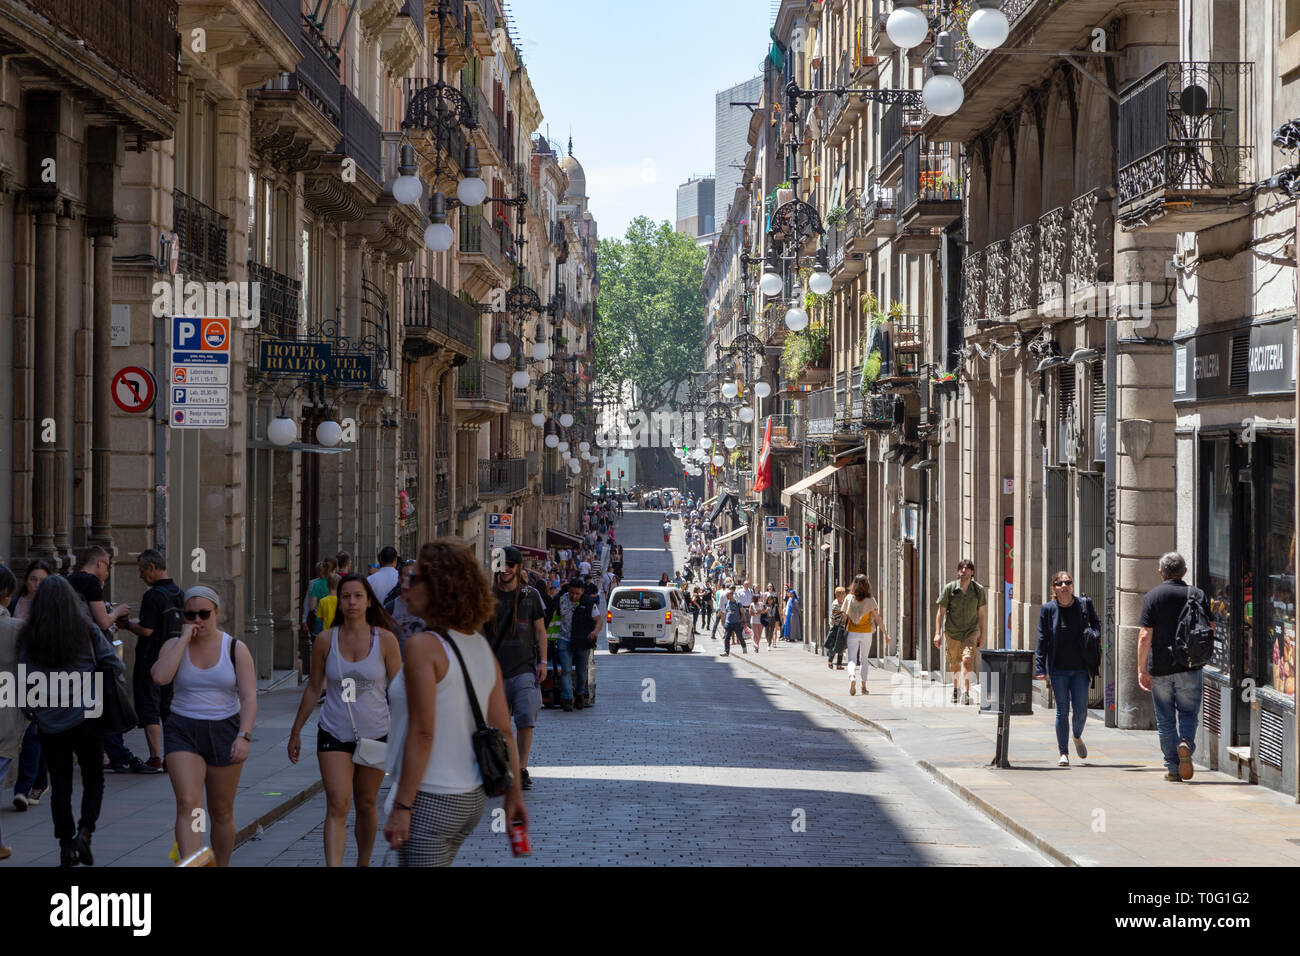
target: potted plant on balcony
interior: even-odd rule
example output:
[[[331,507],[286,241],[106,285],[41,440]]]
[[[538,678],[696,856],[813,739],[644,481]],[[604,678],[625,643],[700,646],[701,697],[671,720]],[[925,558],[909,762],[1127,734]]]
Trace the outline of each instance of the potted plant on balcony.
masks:
[[[841,224],[845,221],[847,214],[845,207],[841,205],[837,204],[828,211],[825,218],[826,225],[837,226]]]

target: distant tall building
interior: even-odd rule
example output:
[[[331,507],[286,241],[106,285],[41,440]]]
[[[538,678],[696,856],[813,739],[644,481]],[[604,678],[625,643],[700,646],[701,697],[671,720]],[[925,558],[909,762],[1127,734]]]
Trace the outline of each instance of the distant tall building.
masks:
[[[676,231],[693,238],[712,234],[715,230],[714,222],[715,196],[715,181],[713,176],[704,176],[691,179],[677,188]]]
[[[728,208],[741,181],[741,171],[749,148],[748,137],[751,109],[740,106],[731,106],[731,102],[758,103],[762,89],[762,76],[757,76],[716,94],[715,115],[715,194],[713,218],[719,229],[726,220]]]

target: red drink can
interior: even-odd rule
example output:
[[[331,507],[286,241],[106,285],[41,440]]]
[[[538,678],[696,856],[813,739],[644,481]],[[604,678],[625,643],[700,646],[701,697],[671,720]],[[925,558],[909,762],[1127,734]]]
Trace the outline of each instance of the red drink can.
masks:
[[[510,835],[512,854],[517,857],[531,854],[531,847],[526,826],[520,822],[513,822],[510,826]]]

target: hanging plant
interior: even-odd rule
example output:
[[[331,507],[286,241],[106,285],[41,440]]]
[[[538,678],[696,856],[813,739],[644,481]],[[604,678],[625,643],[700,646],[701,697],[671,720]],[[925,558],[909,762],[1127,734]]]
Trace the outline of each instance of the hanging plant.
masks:
[[[866,393],[874,386],[879,377],[882,363],[880,351],[873,350],[865,358],[862,366],[860,390]]]
[[[847,213],[846,209],[841,205],[837,205],[827,212],[825,219],[826,224],[834,226],[838,225],[846,219]]]

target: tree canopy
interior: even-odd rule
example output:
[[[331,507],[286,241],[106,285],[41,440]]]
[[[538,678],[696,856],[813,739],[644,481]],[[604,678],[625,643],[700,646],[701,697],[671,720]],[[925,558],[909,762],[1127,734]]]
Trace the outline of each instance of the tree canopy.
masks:
[[[620,395],[629,384],[637,387],[637,409],[649,410],[664,408],[692,367],[700,367],[705,305],[700,289],[706,253],[693,239],[677,233],[666,219],[657,225],[642,215],[630,222],[624,239],[602,239],[599,244],[600,304],[596,332],[596,382],[603,393]]]

